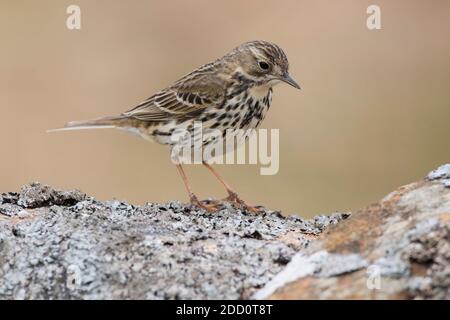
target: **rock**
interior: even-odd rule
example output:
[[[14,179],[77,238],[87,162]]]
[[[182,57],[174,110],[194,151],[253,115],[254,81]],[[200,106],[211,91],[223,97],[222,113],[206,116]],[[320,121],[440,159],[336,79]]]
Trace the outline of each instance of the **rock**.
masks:
[[[287,264],[298,250],[305,247],[328,225],[347,218],[348,214],[337,214],[332,217],[324,217],[320,226],[313,220],[305,220],[298,217],[283,217],[278,212],[267,211],[259,215],[228,208],[212,214],[178,202],[163,204],[148,204],[140,208],[120,201],[100,202],[77,191],[57,191],[48,186],[36,183],[23,187],[18,197],[4,196],[0,211],[0,299],[18,298],[23,299],[177,299],[230,299],[247,298],[266,283]]]
[[[429,174],[426,179],[400,188],[378,202],[353,214],[351,218],[327,229],[324,233],[307,248],[299,251],[287,265],[285,269],[277,275],[252,297],[258,299],[426,299],[450,299],[450,190],[447,186],[450,175],[450,165],[444,165]]]
[[[3,201],[8,201],[9,203],[13,203],[25,208],[35,208],[54,205],[69,206],[73,205],[85,199],[86,195],[78,190],[66,191],[53,190],[50,186],[42,184],[38,182],[35,182],[23,187],[17,197],[14,197],[15,193],[8,193],[2,196]]]
[[[351,215],[344,213],[317,216],[309,221],[296,216],[283,217],[279,212],[266,210],[259,215],[234,209],[230,205],[215,213],[209,213],[179,202],[171,202],[164,204],[149,203],[144,206],[135,206],[118,200],[101,202],[78,191],[59,191],[38,183],[23,187],[20,193],[3,193],[0,197],[0,299],[295,299],[413,299],[450,299],[450,190],[447,186],[450,166],[445,165],[430,173],[424,180],[399,188],[380,201]]]
[[[434,170],[428,174],[426,178],[431,181],[436,180],[440,180],[445,187],[450,187],[450,164],[445,164]]]

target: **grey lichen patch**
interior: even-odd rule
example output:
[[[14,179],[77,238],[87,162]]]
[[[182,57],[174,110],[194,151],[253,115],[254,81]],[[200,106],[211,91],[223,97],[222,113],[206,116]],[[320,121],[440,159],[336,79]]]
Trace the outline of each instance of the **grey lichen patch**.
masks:
[[[409,297],[426,299],[430,298],[439,299],[450,299],[450,293],[448,289],[450,286],[450,224],[444,220],[434,217],[418,222],[412,225],[402,233],[397,241],[390,243],[388,248],[386,244],[381,244],[381,248],[386,248],[385,254],[373,263],[377,268],[378,273],[382,278],[399,279],[404,279],[404,286]]]
[[[409,294],[416,298],[450,299],[450,291],[447,289],[450,288],[450,222],[439,220],[433,218],[420,223],[406,235],[410,242],[407,248],[404,250],[403,255],[412,265],[424,266],[425,274],[414,277],[408,283]]]
[[[164,204],[149,203],[144,206],[136,206],[120,201],[100,202],[77,191],[55,191],[49,187],[35,183],[25,187],[16,197],[11,194],[1,197],[3,205],[10,205],[12,211],[39,207],[39,214],[27,219],[12,222],[7,219],[0,219],[0,299],[11,298],[40,299],[46,298],[61,299],[112,299],[116,298],[139,299],[229,299],[246,298],[269,281],[290,261],[297,251],[311,243],[311,234],[317,235],[321,233],[325,225],[333,224],[348,216],[337,214],[330,218],[323,217],[319,226],[315,220],[305,220],[298,217],[284,217],[277,212],[266,211],[261,214],[254,214],[233,209],[225,209],[215,213],[208,213],[177,201]],[[10,217],[9,207],[3,207],[4,213]]]
[[[368,262],[358,254],[351,254],[347,255],[335,254],[322,250],[309,255],[306,255],[300,252],[295,255],[286,267],[261,289],[252,296],[253,299],[266,299],[277,290],[290,283],[309,276],[324,278],[334,277],[356,271],[368,266]]]
[[[337,213],[330,215],[319,215],[315,217],[312,219],[315,227],[320,228],[318,229],[323,230],[325,229],[331,225],[335,225],[339,223],[341,221],[350,217],[352,213],[348,212],[344,212],[346,213]]]
[[[19,214],[23,209],[22,207],[9,203],[2,203],[4,204],[0,204],[0,215],[8,216],[9,217],[18,216]]]
[[[326,254],[320,262],[316,264],[315,276],[324,277],[332,277],[344,274],[355,271],[367,267],[368,263],[366,259],[357,254],[350,254],[346,255],[342,254]]]
[[[0,196],[0,203],[8,203],[17,205],[24,208],[36,208],[53,205],[70,206],[75,204],[85,199],[86,195],[78,190],[64,191],[54,189],[47,185],[44,185],[38,182],[34,182],[29,185],[24,186],[21,190],[19,194],[15,193],[5,193]]]
[[[450,163],[441,166],[429,173],[426,178],[431,181],[436,180],[441,180],[445,187],[450,187]]]
[[[9,193],[4,193],[0,194],[0,204],[5,204],[7,203],[12,204],[16,204],[19,198],[19,194],[14,192],[7,192]]]
[[[372,264],[377,267],[377,272],[380,276],[394,279],[398,279],[409,276],[411,268],[409,263],[403,259],[398,255],[388,255],[380,258]]]

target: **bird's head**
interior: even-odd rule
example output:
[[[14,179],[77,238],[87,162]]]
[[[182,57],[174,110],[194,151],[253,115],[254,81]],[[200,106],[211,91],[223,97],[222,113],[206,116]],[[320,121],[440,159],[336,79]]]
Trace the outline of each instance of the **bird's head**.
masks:
[[[240,73],[245,77],[261,85],[266,85],[273,86],[281,81],[287,83],[296,88],[300,89],[300,87],[294,79],[290,76],[288,71],[289,67],[289,63],[286,55],[282,49],[277,45],[266,41],[251,41],[243,44],[233,50],[224,57],[230,63],[233,74]]]

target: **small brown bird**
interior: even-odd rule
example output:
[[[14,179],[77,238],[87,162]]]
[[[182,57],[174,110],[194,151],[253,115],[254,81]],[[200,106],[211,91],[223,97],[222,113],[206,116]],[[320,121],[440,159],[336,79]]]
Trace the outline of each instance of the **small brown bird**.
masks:
[[[179,128],[188,132],[188,139],[194,139],[194,123],[200,122],[203,129],[213,129],[222,131],[225,138],[231,129],[256,129],[264,118],[270,106],[272,98],[272,87],[279,82],[285,82],[300,90],[300,87],[288,73],[288,60],[283,50],[275,44],[265,41],[251,41],[243,44],[234,49],[221,58],[200,67],[182,78],[169,87],[158,92],[128,111],[118,116],[98,118],[93,120],[69,122],[62,130],[102,128],[118,128],[137,134],[142,137],[169,146],[172,150],[186,142],[186,140],[172,138]],[[255,213],[258,209],[245,203],[210,165],[205,157],[202,162],[222,184],[228,193],[226,200]],[[191,203],[212,212],[219,208],[220,202],[212,203],[205,201],[200,201],[192,191],[181,164],[177,161],[176,165],[186,187]],[[202,137],[202,146],[211,143],[211,137]]]

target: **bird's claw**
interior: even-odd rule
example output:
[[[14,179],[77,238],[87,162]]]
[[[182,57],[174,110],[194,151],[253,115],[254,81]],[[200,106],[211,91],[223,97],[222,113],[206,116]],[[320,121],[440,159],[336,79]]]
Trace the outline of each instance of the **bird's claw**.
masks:
[[[215,212],[220,210],[222,206],[222,205],[220,201],[208,200],[204,200],[200,201],[195,195],[191,195],[190,198],[190,203],[195,206],[199,208],[201,208],[207,211],[208,212]]]
[[[247,204],[244,200],[240,199],[238,195],[233,192],[229,192],[229,196],[222,200],[200,200],[194,195],[190,195],[190,203],[195,206],[203,209],[209,212],[214,212],[218,211],[223,208],[223,202],[228,202],[238,208],[249,212],[256,213],[260,213],[264,210],[262,208],[254,206]]]
[[[231,203],[235,205],[239,208],[243,209],[246,211],[252,212],[255,213],[261,213],[263,210],[260,208],[247,204],[244,200],[240,199],[238,195],[234,192],[230,191],[228,197],[223,200]]]

